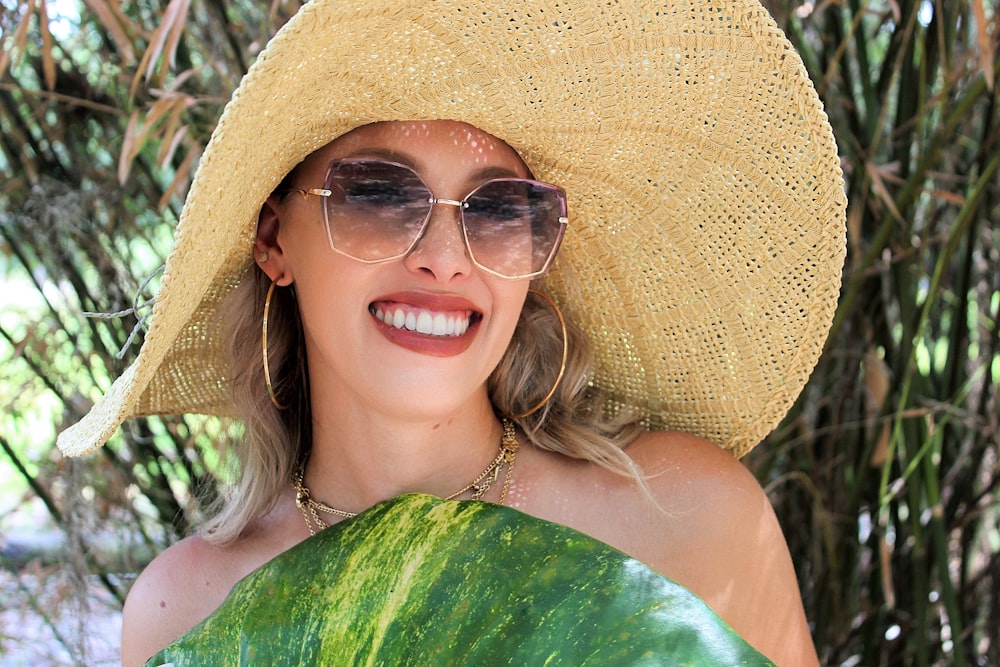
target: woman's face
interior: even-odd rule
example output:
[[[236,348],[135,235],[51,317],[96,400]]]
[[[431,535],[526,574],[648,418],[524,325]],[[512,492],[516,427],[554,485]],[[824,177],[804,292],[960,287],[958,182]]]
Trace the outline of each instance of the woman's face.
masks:
[[[293,193],[270,197],[260,219],[257,254],[267,249],[269,259],[260,266],[281,285],[293,284],[303,323],[314,404],[353,410],[397,411],[411,418],[433,418],[484,403],[486,380],[510,342],[530,281],[500,278],[475,266],[463,241],[457,206],[434,205],[425,233],[407,255],[383,263],[365,263],[331,250],[323,217],[324,198]],[[503,142],[467,124],[452,121],[382,122],[357,128],[309,156],[295,172],[291,186],[300,189],[321,188],[332,160],[347,158],[386,160],[412,167],[436,198],[460,200],[489,178],[530,176],[519,155]]]

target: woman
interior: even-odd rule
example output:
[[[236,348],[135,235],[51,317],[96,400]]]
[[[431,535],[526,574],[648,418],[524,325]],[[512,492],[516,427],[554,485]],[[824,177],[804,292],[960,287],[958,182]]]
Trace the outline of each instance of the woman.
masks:
[[[338,585],[352,557],[389,536],[385,517],[419,504],[427,517],[471,507],[473,529],[502,517],[495,546],[521,528],[576,544],[623,553],[693,592],[752,646],[779,665],[816,663],[785,542],[761,488],[729,452],[740,455],[760,440],[794,400],[818,356],[836,297],[843,254],[843,198],[834,147],[821,110],[794,54],[761,8],[750,2],[569,8],[557,3],[522,8],[479,4],[311,2],[264,50],[222,117],[189,196],[149,333],[138,360],[85,420],[62,436],[60,446],[71,455],[94,450],[128,415],[186,411],[238,415],[247,426],[235,493],[206,531],[170,547],[137,579],[124,610],[123,664],[140,664],[202,622],[201,631],[248,600],[279,603],[238,581],[259,582],[291,553],[319,567],[357,538],[331,579],[294,579],[293,592]],[[434,543],[421,519],[411,539],[407,521],[388,522],[406,536],[401,570],[468,538],[466,531]],[[576,566],[554,541],[544,545],[563,569]],[[430,504],[413,493],[493,504]],[[397,591],[357,615],[382,617]],[[341,612],[311,608],[304,625]],[[252,650],[277,635],[250,633]],[[466,647],[450,640],[443,655],[456,656]],[[524,614],[532,614],[538,599],[523,596]],[[241,612],[239,624],[260,623],[260,617]],[[362,606],[358,589],[342,606]]]

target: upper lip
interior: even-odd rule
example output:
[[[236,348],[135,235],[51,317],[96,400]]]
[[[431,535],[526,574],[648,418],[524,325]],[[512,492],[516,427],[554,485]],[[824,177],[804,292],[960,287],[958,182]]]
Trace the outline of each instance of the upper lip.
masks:
[[[439,312],[471,311],[475,314],[482,314],[482,309],[468,299],[457,295],[407,291],[388,294],[375,299],[370,304],[392,303],[409,305],[416,308]]]

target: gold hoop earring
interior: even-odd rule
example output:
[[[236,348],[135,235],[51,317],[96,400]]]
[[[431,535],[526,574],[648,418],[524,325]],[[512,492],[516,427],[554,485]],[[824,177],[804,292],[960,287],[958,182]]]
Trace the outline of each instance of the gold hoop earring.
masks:
[[[535,413],[548,403],[560,385],[566,369],[568,358],[568,337],[566,323],[562,313],[558,306],[547,294],[535,289],[529,289],[528,292],[537,296],[549,304],[556,315],[560,324],[563,344],[561,364],[558,374],[553,385],[546,395],[534,406],[528,410],[522,413],[511,415],[508,416],[513,419],[520,419]]]
[[[268,347],[267,339],[268,337],[268,321],[270,306],[276,283],[272,281],[267,292],[264,305],[262,327],[262,351],[263,367],[266,386],[272,404],[279,410],[284,410],[288,407],[280,403],[277,399],[272,384],[269,370]]]

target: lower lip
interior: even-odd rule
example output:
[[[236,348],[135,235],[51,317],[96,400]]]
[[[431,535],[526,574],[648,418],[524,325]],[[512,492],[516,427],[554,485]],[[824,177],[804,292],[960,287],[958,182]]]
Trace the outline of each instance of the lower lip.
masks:
[[[478,330],[481,320],[472,323],[464,334],[457,336],[435,336],[423,334],[403,328],[392,327],[372,316],[372,320],[381,334],[391,342],[408,350],[422,354],[439,357],[449,357],[458,355],[467,350],[471,344]]]

